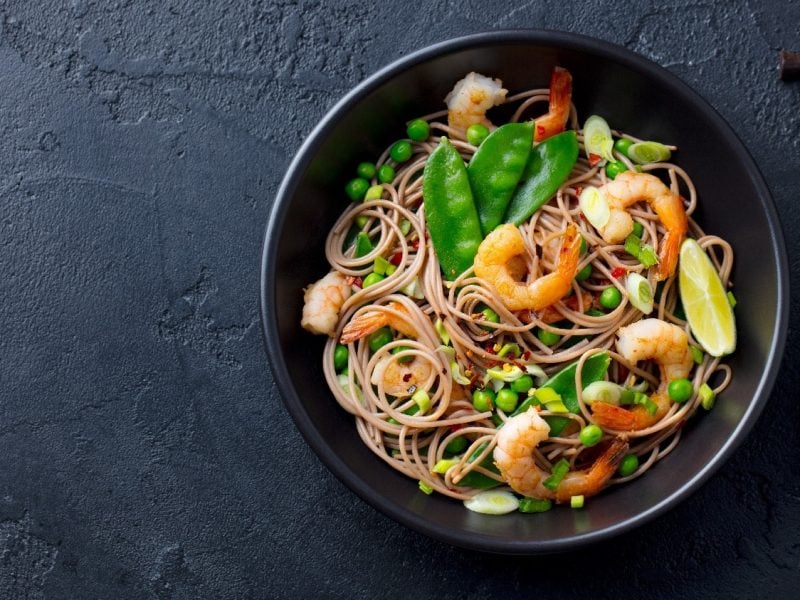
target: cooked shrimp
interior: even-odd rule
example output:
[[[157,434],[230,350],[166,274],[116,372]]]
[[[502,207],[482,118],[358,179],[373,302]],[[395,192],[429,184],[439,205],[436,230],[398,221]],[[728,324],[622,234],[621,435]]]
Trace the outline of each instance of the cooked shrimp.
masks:
[[[687,333],[678,326],[653,318],[638,321],[618,331],[617,349],[624,359],[634,364],[641,360],[654,359],[660,367],[660,385],[651,398],[658,407],[653,415],[649,414],[644,406],[638,405],[631,409],[627,409],[607,403],[597,402],[592,404],[593,419],[600,425],[611,429],[633,431],[647,428],[658,422],[668,411],[672,403],[666,391],[670,381],[687,377],[691,370],[693,362]]]
[[[570,110],[572,86],[572,78],[570,72],[560,67],[555,67],[552,73],[549,94],[549,112],[535,120],[534,141],[540,142],[564,130],[568,121]]]
[[[549,436],[550,427],[533,407],[527,411],[510,418],[498,432],[496,438],[497,443],[493,455],[495,463],[504,479],[515,492],[529,497],[554,499],[558,502],[565,502],[575,495],[591,496],[601,491],[612,475],[627,451],[628,443],[620,439],[614,440],[607,450],[587,469],[568,472],[554,492],[542,484],[549,475],[537,465],[533,453],[536,447]]]
[[[382,382],[386,393],[399,398],[411,396],[418,388],[429,389],[433,380],[434,374],[433,368],[430,362],[424,358],[414,357],[410,362],[404,363],[392,356],[387,356],[376,364],[371,376],[371,383],[376,386]]]
[[[375,309],[358,315],[345,325],[340,338],[340,343],[349,344],[387,325],[393,329],[409,337],[417,337],[417,333],[407,321],[386,310],[381,310]],[[406,309],[399,302],[390,302],[386,307],[403,314],[407,314]]]
[[[607,223],[597,231],[608,244],[616,244],[621,242],[633,231],[633,220],[626,208],[640,201],[645,201],[653,208],[666,230],[659,253],[659,263],[656,280],[662,280],[672,275],[676,266],[680,248],[688,229],[688,221],[683,203],[679,195],[674,193],[658,178],[650,174],[627,171],[620,174],[613,180],[609,181],[599,189],[606,199],[610,210],[610,217]]]
[[[339,313],[345,301],[350,297],[352,290],[344,275],[336,271],[332,271],[305,290],[301,324],[303,328],[315,334],[322,334],[334,337],[339,318]]]
[[[508,308],[513,311],[528,309],[533,310],[542,310],[556,302],[568,293],[576,273],[580,254],[580,244],[581,238],[575,225],[571,224],[567,227],[554,271],[537,279],[529,284],[518,281],[508,263],[516,257],[522,255],[525,251],[524,241],[518,228],[512,224],[506,224],[498,227],[487,236],[480,245],[474,261],[475,274],[493,287],[501,297]]]
[[[485,113],[492,107],[505,102],[507,90],[502,87],[502,81],[498,79],[493,79],[471,71],[467,76],[459,81],[445,98],[448,109],[448,125],[463,132],[471,125],[480,123],[493,128],[492,123],[486,118]]]

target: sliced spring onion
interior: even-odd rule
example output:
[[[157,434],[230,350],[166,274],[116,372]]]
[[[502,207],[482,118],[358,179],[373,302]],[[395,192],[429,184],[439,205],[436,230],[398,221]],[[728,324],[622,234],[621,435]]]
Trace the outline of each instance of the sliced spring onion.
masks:
[[[518,344],[514,343],[508,343],[503,345],[499,351],[497,352],[497,356],[504,357],[511,352],[515,357],[519,357],[522,352]]]
[[[628,157],[635,162],[642,164],[647,164],[665,161],[671,159],[671,151],[665,145],[658,142],[650,141],[645,141],[632,144],[628,150]]]
[[[434,325],[435,329],[443,343],[446,345],[450,345],[451,340],[450,336],[445,327],[441,319],[437,318]]]
[[[395,266],[388,261],[382,257],[379,256],[375,258],[374,264],[373,271],[374,272],[380,275],[385,275],[389,274],[386,270]]]
[[[641,264],[647,268],[651,267],[658,263],[658,258],[652,246],[643,243],[640,237],[632,233],[624,240],[624,249],[638,260]]]
[[[431,471],[432,473],[441,474],[445,474],[448,470],[454,466],[459,463],[460,459],[456,458],[451,459],[442,459],[437,462],[434,466]]]
[[[602,402],[615,405],[619,405],[624,389],[622,385],[607,381],[596,381],[584,388],[582,392],[582,398],[584,402],[591,405],[595,402]]]
[[[464,506],[470,510],[481,514],[498,515],[506,514],[514,511],[519,508],[519,501],[514,494],[506,490],[485,490],[464,501]]]
[[[519,366],[506,363],[501,367],[494,367],[487,369],[486,374],[490,379],[492,379],[508,383],[520,378],[525,373]]]
[[[633,404],[636,404],[644,406],[648,414],[652,416],[657,412],[658,408],[657,404],[647,395],[643,393],[639,392],[635,392],[634,395]]]
[[[701,400],[702,407],[706,410],[710,410],[713,408],[715,401],[715,392],[709,387],[707,383],[703,383],[698,390],[698,394]]]
[[[583,495],[576,495],[570,497],[570,506],[574,509],[583,508],[585,499]]]
[[[695,346],[690,345],[689,349],[692,356],[694,362],[699,365],[703,362],[704,358],[704,354],[701,349]]]
[[[613,150],[613,146],[614,142],[610,128],[607,122],[601,117],[597,115],[592,115],[586,120],[583,131],[584,137],[584,143],[587,155],[591,164],[593,155],[597,156],[610,161],[614,161]]]
[[[554,492],[569,471],[570,465],[568,461],[564,459],[560,459],[553,467],[550,476],[542,483],[546,488]]]
[[[551,403],[561,402],[562,398],[556,391],[549,387],[543,387],[538,389],[534,392],[534,396],[541,404],[546,405],[553,404]]]
[[[626,281],[626,288],[631,304],[643,313],[648,315],[653,309],[653,292],[648,280],[637,273],[632,272],[628,274]]]
[[[408,219],[403,219],[400,223],[400,229],[404,236],[406,236],[410,233],[411,227],[411,223]]]
[[[553,504],[551,500],[525,497],[519,501],[519,511],[525,513],[537,513],[549,511],[552,507]]]
[[[461,371],[460,365],[455,361],[450,361],[450,367],[452,378],[455,382],[461,385],[469,385],[470,381]]]
[[[425,298],[418,276],[399,290],[402,293],[412,298],[420,300]]]
[[[731,308],[735,308],[737,304],[737,301],[732,291],[728,291],[727,293],[727,297],[729,302],[731,306]]]
[[[561,399],[556,401],[550,402],[544,405],[545,410],[554,413],[570,413],[569,409]]]
[[[430,409],[431,405],[431,400],[429,395],[427,391],[423,389],[417,389],[412,396],[412,399],[419,408],[419,414],[423,415]]]
[[[599,229],[605,226],[608,222],[610,218],[610,210],[607,200],[597,187],[590,186],[586,186],[582,191],[579,198],[579,205],[582,212],[586,218],[595,228]]]
[[[530,364],[525,366],[525,371],[534,377],[539,385],[543,384],[547,381],[548,377],[547,375],[541,367],[537,365]]]
[[[368,189],[364,197],[364,201],[376,200],[381,198],[383,193],[383,185],[375,185],[368,188]]]
[[[340,386],[346,395],[350,395],[351,391],[350,385],[349,378],[347,374],[342,373],[337,376],[337,380]],[[359,402],[364,403],[363,394],[359,386],[355,385],[353,389],[355,395]]]
[[[434,491],[432,487],[425,482],[421,480],[420,479],[418,485],[420,490],[424,493],[428,495],[431,495]]]

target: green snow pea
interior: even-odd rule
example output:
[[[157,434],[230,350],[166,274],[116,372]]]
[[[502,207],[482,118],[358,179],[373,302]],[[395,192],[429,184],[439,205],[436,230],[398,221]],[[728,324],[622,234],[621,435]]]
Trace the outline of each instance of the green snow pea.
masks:
[[[509,123],[501,126],[491,133],[482,143],[470,161],[467,171],[483,234],[486,235],[501,223],[511,198],[527,164],[533,143],[533,121],[523,123]]]
[[[578,158],[579,147],[575,131],[565,131],[549,138],[534,147],[531,152],[519,184],[511,199],[504,217],[504,222],[520,225],[551,198],[568,177]]]
[[[483,237],[465,165],[461,156],[446,137],[442,137],[439,145],[429,156],[423,171],[423,201],[428,229],[437,257],[447,279],[453,279],[472,266],[475,255]]]

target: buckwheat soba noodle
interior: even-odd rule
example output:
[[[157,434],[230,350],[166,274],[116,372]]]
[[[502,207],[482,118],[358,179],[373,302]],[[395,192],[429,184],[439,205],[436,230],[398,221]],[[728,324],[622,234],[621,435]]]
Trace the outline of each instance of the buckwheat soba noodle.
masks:
[[[601,116],[589,116],[582,128],[571,99],[572,78],[565,69],[555,68],[549,87],[509,95],[500,81],[470,72],[445,99],[447,109],[408,122],[408,137],[395,143],[372,163],[361,163],[346,190],[352,201],[330,231],[324,248],[332,271],[306,289],[302,324],[308,331],[329,336],[322,358],[327,384],[342,408],[353,415],[362,442],[387,464],[417,481],[421,491],[463,500],[469,509],[490,514],[545,511],[555,502],[578,506],[604,488],[640,477],[678,445],[684,423],[701,408],[709,410],[731,378],[731,369],[720,360],[735,349],[734,298],[730,291],[733,250],[724,239],[705,233],[692,218],[699,199],[689,174],[670,160],[677,148],[612,129]],[[486,110],[498,104],[512,107],[510,123],[492,124]]]

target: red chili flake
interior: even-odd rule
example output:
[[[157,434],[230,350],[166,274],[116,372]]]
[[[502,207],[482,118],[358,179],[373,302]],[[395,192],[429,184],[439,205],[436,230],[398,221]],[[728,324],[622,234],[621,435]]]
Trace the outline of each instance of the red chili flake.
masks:
[[[405,373],[407,374],[403,375],[403,381],[406,382],[407,382],[411,379],[412,375],[411,373]]]
[[[403,255],[402,251],[398,251],[392,255],[391,260],[390,258],[390,263],[396,266],[400,265],[402,261]]]
[[[546,134],[546,130],[544,126],[542,125],[538,125],[537,123],[536,128],[538,136],[542,137]]]
[[[531,352],[527,350],[523,352],[522,359],[526,361],[530,359],[531,353]]]
[[[492,354],[496,354],[496,352],[494,349],[494,344],[490,342],[484,346],[484,348],[488,353]]]
[[[590,153],[588,158],[589,164],[589,165],[593,167],[599,163],[602,159],[603,158],[599,155]]]
[[[454,424],[449,427],[450,431],[453,432],[458,431],[464,427],[464,425],[462,424]]]
[[[614,279],[618,279],[627,273],[626,269],[622,267],[617,267],[612,270],[611,274]]]
[[[413,241],[411,245],[414,250],[418,250],[419,248],[419,240],[417,239]]]
[[[582,194],[583,188],[582,186],[578,186],[575,188],[575,192],[577,196],[580,196]]]

